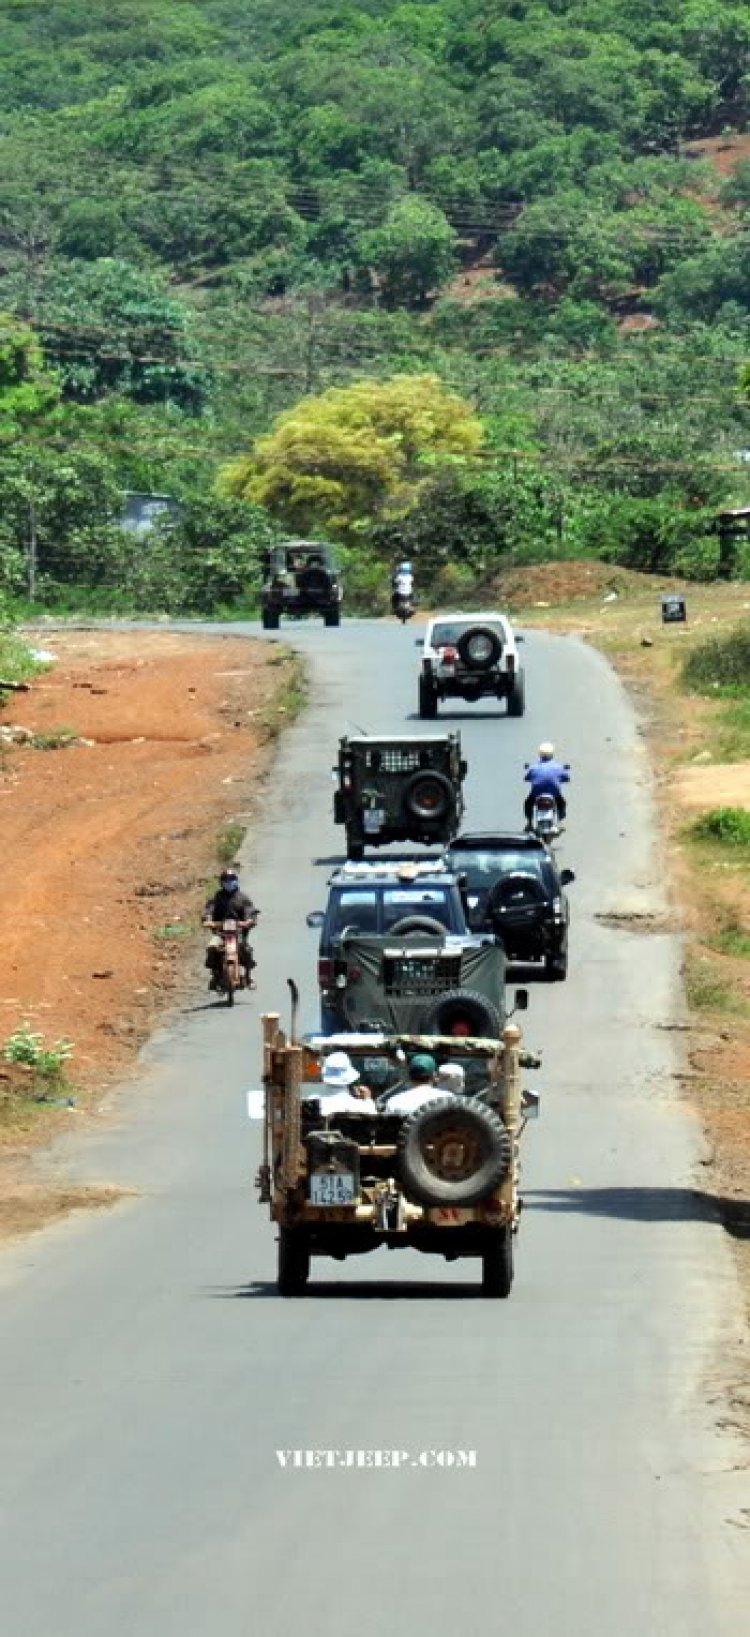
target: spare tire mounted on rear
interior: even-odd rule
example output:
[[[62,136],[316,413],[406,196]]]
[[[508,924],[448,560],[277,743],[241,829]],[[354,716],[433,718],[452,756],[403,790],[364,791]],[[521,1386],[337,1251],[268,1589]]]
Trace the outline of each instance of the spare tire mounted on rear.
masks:
[[[442,773],[430,770],[417,772],[407,783],[403,792],[403,807],[410,818],[422,821],[440,821],[455,809],[455,793],[450,780]]]
[[[457,644],[458,652],[463,663],[468,670],[481,671],[491,669],[500,657],[503,647],[501,638],[492,628],[478,625],[466,630],[461,636]]]
[[[512,1157],[511,1138],[498,1113],[479,1098],[466,1099],[458,1096],[436,1098],[405,1119],[398,1137],[398,1162],[401,1179],[407,1196],[426,1205],[470,1206],[487,1197],[509,1173]]]

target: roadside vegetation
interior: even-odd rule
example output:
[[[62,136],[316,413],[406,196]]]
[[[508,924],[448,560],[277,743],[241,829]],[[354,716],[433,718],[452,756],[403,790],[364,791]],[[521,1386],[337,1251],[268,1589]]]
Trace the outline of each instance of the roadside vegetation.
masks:
[[[256,608],[260,552],[281,531],[314,529],[344,546],[348,605],[377,613],[387,564],[408,552],[425,596],[451,600],[504,565],[595,557],[648,572],[711,579],[718,567],[715,508],[746,498],[750,332],[750,17],[744,0],[655,0],[644,10],[628,0],[500,3],[489,18],[483,0],[367,0],[355,9],[336,0],[182,0],[113,8],[100,0],[11,0],[0,48],[0,594],[19,611],[244,613]],[[406,449],[398,412],[383,408],[371,463],[355,459],[358,405],[391,399],[397,389],[421,408],[420,438]],[[169,494],[182,504],[181,517],[141,540],[121,529],[125,492]],[[431,382],[477,432],[458,447],[432,436]],[[342,419],[330,412],[350,392]],[[390,448],[393,482],[381,465]]]

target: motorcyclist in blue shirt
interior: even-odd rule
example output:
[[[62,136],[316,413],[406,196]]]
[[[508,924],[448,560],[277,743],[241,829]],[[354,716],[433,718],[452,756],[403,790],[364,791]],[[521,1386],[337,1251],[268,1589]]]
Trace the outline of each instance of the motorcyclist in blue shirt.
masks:
[[[526,766],[524,777],[531,787],[529,794],[524,804],[524,811],[528,828],[531,824],[535,800],[541,795],[551,795],[555,799],[560,820],[566,817],[566,803],[561,786],[570,780],[569,767],[555,759],[555,747],[551,742],[544,742],[539,747],[537,762]]]

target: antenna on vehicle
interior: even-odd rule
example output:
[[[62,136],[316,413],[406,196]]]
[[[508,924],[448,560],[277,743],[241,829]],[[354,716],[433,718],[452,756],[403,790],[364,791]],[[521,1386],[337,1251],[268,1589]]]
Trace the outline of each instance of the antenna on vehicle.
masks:
[[[297,1031],[299,1004],[299,992],[298,987],[293,979],[289,978],[287,984],[290,992],[291,1002],[290,1039],[291,1044],[297,1044]]]
[[[365,737],[369,737],[367,730],[366,730],[351,720],[351,719],[347,719],[349,725],[355,728],[358,733]]]

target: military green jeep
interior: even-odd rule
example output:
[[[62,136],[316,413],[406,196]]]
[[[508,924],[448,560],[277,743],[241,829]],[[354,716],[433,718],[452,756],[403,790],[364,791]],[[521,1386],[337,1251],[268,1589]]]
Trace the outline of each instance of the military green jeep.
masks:
[[[346,826],[347,856],[356,861],[363,857],[365,846],[379,846],[398,841],[414,841],[428,845],[449,842],[459,831],[464,807],[462,785],[468,766],[461,756],[460,734],[452,733],[441,736],[365,737],[343,737],[340,742],[337,770],[339,785],[334,797],[334,822]]]

